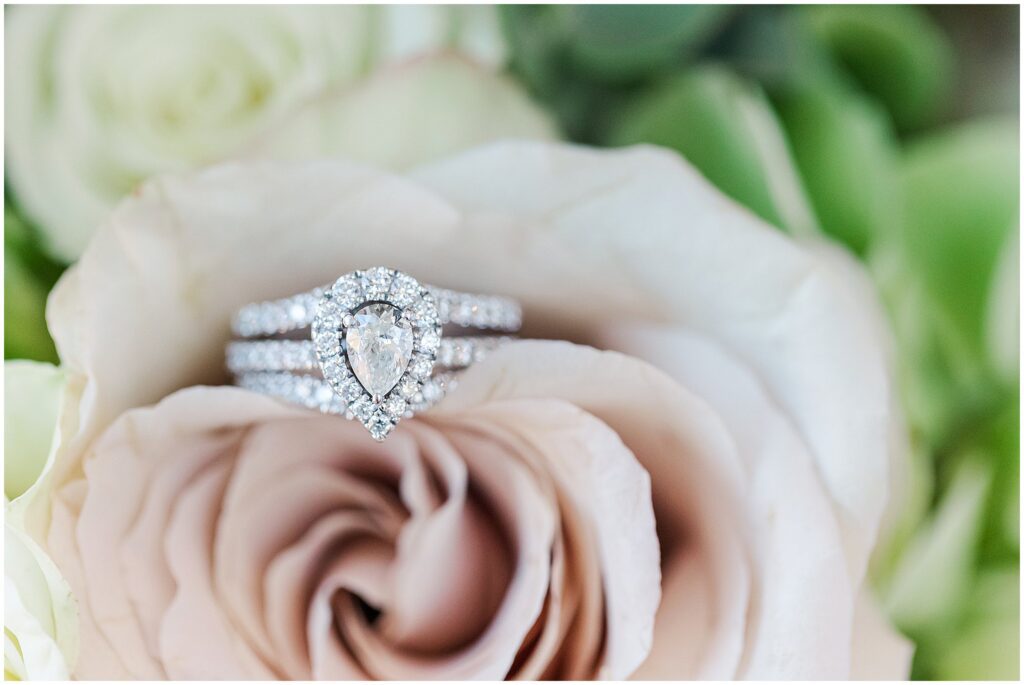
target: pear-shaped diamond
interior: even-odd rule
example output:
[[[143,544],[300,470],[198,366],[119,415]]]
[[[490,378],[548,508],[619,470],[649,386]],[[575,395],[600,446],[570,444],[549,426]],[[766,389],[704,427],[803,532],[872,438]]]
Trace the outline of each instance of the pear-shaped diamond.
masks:
[[[367,304],[355,312],[352,323],[347,329],[345,335],[349,364],[357,379],[372,396],[384,396],[398,383],[411,360],[414,340],[411,323],[400,318],[400,309],[385,303]]]

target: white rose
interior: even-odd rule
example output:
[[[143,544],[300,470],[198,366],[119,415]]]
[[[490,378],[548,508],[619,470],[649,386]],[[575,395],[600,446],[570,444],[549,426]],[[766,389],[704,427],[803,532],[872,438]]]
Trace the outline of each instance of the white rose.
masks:
[[[316,126],[316,132],[281,133],[282,142],[298,137],[315,145],[301,150],[278,144],[271,151],[287,156],[319,156],[329,150],[384,161],[367,144],[395,145],[394,141],[425,141],[407,149],[397,162],[420,162],[415,153],[450,152],[491,137],[549,137],[552,127],[518,89],[486,69],[470,66],[399,70],[396,84],[373,82],[365,94],[359,85],[369,70],[384,62],[454,45],[493,64],[502,58],[493,10],[446,8],[427,10],[431,22],[417,9],[350,6],[168,6],[23,7],[9,14],[6,30],[6,133],[8,177],[18,201],[40,227],[51,253],[64,260],[75,260],[110,207],[143,180],[156,173],[194,168],[252,150],[314,100],[322,104],[295,124]],[[435,113],[440,101],[459,116],[439,120]],[[480,94],[489,94],[495,102],[482,108]],[[356,122],[362,127],[357,138],[347,128]],[[421,114],[419,95],[429,100]]]
[[[303,107],[270,134],[239,153],[249,158],[304,159],[336,156],[389,169],[402,170],[480,144],[507,137],[542,139],[555,138],[554,127],[544,113],[526,100],[521,90],[511,79],[486,72],[462,57],[447,54],[413,61],[380,70],[341,97],[323,98]]]
[[[528,334],[614,346],[657,363],[666,374],[632,358],[562,343],[521,343],[476,365],[433,414],[400,424],[382,456],[441,427],[477,422],[476,441],[459,442],[467,463],[486,463],[487,436],[516,428],[515,451],[546,451],[570,442],[573,464],[599,446],[624,466],[632,456],[650,477],[649,497],[633,475],[622,480],[633,494],[617,501],[635,515],[653,505],[660,556],[660,590],[646,569],[651,555],[604,555],[596,563],[607,586],[602,606],[638,608],[661,596],[653,628],[641,613],[589,614],[585,626],[616,631],[620,614],[638,622],[609,644],[629,659],[587,652],[616,675],[644,659],[633,675],[650,679],[906,677],[910,650],[877,613],[865,587],[865,570],[883,517],[898,426],[877,312],[866,304],[862,278],[850,279],[852,267],[794,243],[727,199],[675,155],[649,148],[603,151],[536,143],[492,144],[397,177],[340,162],[234,164],[154,181],[120,207],[53,293],[47,315],[64,363],[83,390],[79,432],[62,446],[48,547],[84,602],[83,641],[87,676],[160,674],[187,661],[195,669],[221,667],[252,674],[293,665],[301,674],[328,637],[330,604],[315,602],[307,622],[269,623],[256,600],[208,582],[209,565],[193,564],[195,512],[217,512],[217,483],[180,500],[171,491],[132,539],[138,547],[120,547],[119,583],[109,583],[109,546],[137,527],[126,513],[150,479],[186,484],[181,449],[202,461],[212,454],[205,446],[219,444],[216,477],[258,479],[223,447],[236,428],[272,422],[244,458],[275,465],[289,411],[264,399],[224,388],[180,388],[223,380],[223,350],[232,311],[245,302],[299,292],[354,268],[386,263],[429,282],[460,289],[510,294],[524,301]],[[342,441],[327,453],[336,460],[355,444],[340,423],[308,418],[334,438],[295,443],[295,458],[315,464],[317,446]],[[175,618],[186,608],[215,612],[217,639],[203,655]],[[423,587],[371,575],[367,603],[401,607]],[[508,632],[506,619],[539,611],[543,594],[510,606],[481,637],[529,638],[523,624]],[[177,598],[147,589],[143,608],[129,600],[154,573],[191,582]],[[238,521],[271,514],[281,498],[238,497],[247,511]],[[499,642],[480,665],[488,675],[509,666],[510,644]],[[608,530],[596,493],[580,510],[585,525]],[[168,559],[146,552],[152,531],[180,551]],[[387,654],[405,664],[413,657],[381,634]],[[652,530],[636,524],[632,541],[646,550]],[[333,643],[334,667],[359,659]],[[143,465],[128,482],[114,478],[129,464]],[[623,588],[644,601],[616,604]],[[514,408],[530,420],[497,419]],[[244,609],[245,616],[215,611],[220,605]],[[285,632],[269,636],[261,626],[273,624]],[[550,528],[526,535],[534,543]]]
[[[25,518],[33,512],[45,522],[49,508],[49,471],[55,456],[53,448],[62,403],[65,399],[66,380],[62,372],[47,364],[17,361],[5,363],[5,413],[4,460],[5,482],[5,605],[4,616],[5,636],[4,657],[6,677],[27,680],[67,680],[78,649],[77,611],[70,590],[53,563],[25,530]]]

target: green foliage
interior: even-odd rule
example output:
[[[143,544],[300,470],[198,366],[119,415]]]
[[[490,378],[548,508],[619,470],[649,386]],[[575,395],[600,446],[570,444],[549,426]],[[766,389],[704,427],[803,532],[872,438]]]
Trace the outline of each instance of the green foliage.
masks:
[[[935,512],[908,544],[886,592],[887,607],[900,628],[915,640],[918,647],[914,667],[914,677],[930,679],[956,679],[973,678],[1014,679],[1019,668],[1019,617],[1019,397],[1015,389],[1001,407],[964,436],[942,461],[948,476]]]
[[[917,659],[917,677],[947,680],[1018,680],[1020,670],[1020,627],[1018,613],[1020,590],[1019,574],[1014,567],[985,571],[980,577],[967,601],[968,609],[962,623],[948,640],[934,647],[927,643],[922,649],[923,657]]]
[[[583,142],[598,142],[609,120],[623,103],[629,102],[637,89],[693,59],[703,47],[710,43],[730,18],[731,9],[721,6],[558,5],[554,6],[516,5],[502,7],[502,21],[505,35],[510,47],[510,69],[535,95],[553,111],[570,138]]]
[[[870,251],[870,265],[888,304],[900,356],[899,371],[909,416],[919,438],[936,450],[952,443],[996,408],[1009,385],[1017,385],[993,354],[992,330],[1016,329],[1016,318],[993,325],[995,318],[1019,316],[1019,304],[1008,309],[995,301],[1003,295],[995,276],[1007,250],[1015,251],[1018,207],[1018,135],[1014,121],[988,120],[954,127],[921,138],[908,145],[898,170],[902,215]]]
[[[577,76],[596,83],[620,85],[648,79],[653,75],[670,69],[708,43],[731,13],[728,7],[709,5],[564,5],[548,6],[526,5],[502,7],[505,34],[511,45],[513,66],[527,84],[541,92],[549,93],[558,84]]]
[[[569,29],[568,52],[573,64],[583,73],[597,81],[619,83],[647,77],[654,73],[665,71],[681,60],[692,55],[709,40],[727,17],[730,8],[722,5],[568,5],[563,7],[562,16]]]
[[[968,124],[920,139],[908,147],[901,175],[906,204],[905,230],[900,234],[909,269],[920,275],[925,286],[952,325],[957,344],[979,359],[984,357],[984,321],[991,283],[999,255],[1009,236],[1018,226],[1019,196],[1019,138],[1016,120],[1000,119]]]
[[[1006,396],[1000,407],[984,420],[971,439],[978,458],[993,465],[994,476],[991,493],[985,509],[984,527],[981,538],[980,561],[984,564],[1013,564],[1019,559],[1020,452],[1020,403],[1019,388],[1013,388]]]
[[[767,6],[750,8],[738,15],[726,31],[716,52],[716,58],[725,60],[738,71],[764,85],[767,90],[796,87],[852,88],[856,85],[851,76],[842,68],[826,45],[816,37],[808,24],[796,10]]]
[[[656,144],[678,151],[724,192],[776,226],[798,232],[813,224],[804,206],[792,211],[792,197],[803,198],[781,129],[766,97],[758,86],[719,66],[705,66],[692,69],[657,84],[621,114],[606,141],[613,145],[644,143]],[[778,186],[787,183],[794,187],[787,192]]]
[[[900,129],[910,129],[932,122],[940,112],[952,85],[954,56],[951,43],[922,7],[906,5],[813,5],[799,8],[811,31],[865,90],[884,104]]]
[[[993,602],[994,587],[1016,586],[1019,574],[1019,378],[1008,379],[991,355],[992,345],[987,344],[992,316],[1019,316],[1019,312],[992,308],[998,266],[1008,249],[1015,252],[1019,206],[1019,137],[1015,121],[995,119],[951,127],[909,143],[899,172],[904,214],[899,230],[888,233],[873,256],[878,275],[890,274],[880,280],[891,308],[899,349],[899,367],[909,415],[918,440],[931,450],[940,487],[935,512],[904,549],[888,593],[892,614],[918,645],[914,676],[927,678],[1014,677],[1020,664],[1017,650],[1005,651],[1019,640],[1017,601]],[[985,488],[965,496],[964,474],[984,474]]]
[[[45,307],[47,294],[63,269],[43,255],[36,242],[34,234],[10,205],[5,202],[4,241],[4,301],[5,335],[4,346],[5,358],[21,358],[57,362],[57,353],[45,323]]]
[[[783,90],[775,99],[800,172],[823,231],[862,255],[876,236],[897,228],[900,201],[897,180],[898,147],[887,114],[870,100],[855,92],[823,85],[798,85]]]

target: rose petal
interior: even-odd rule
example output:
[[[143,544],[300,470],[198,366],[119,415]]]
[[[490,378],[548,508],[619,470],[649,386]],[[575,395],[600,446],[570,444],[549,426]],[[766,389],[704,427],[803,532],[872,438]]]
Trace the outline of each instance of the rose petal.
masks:
[[[344,589],[363,598],[372,606],[379,606],[385,601],[393,552],[392,545],[374,537],[379,531],[376,526],[368,525],[367,517],[356,511],[340,511],[321,518],[292,546],[280,553],[267,568],[264,584],[266,599],[266,617],[270,640],[277,646],[277,657],[283,671],[292,679],[309,680],[312,674],[306,623],[310,604],[309,587],[327,563],[338,570],[326,574],[331,580],[331,586]],[[352,676],[365,677],[365,673],[354,664],[345,672]]]
[[[386,445],[370,442],[359,424],[288,409],[271,400],[231,388],[196,388],[176,393],[153,408],[130,411],[99,438],[86,461],[85,479],[63,487],[51,543],[82,595],[89,645],[96,648],[76,672],[81,677],[110,673],[163,674],[173,678],[222,677],[433,677],[499,678],[508,674],[536,625],[548,642],[547,660],[534,660],[541,674],[626,676],[647,655],[658,596],[658,556],[648,477],[615,434],[598,420],[564,403],[536,401],[489,405],[457,417],[439,416],[433,427],[414,421],[401,425]],[[354,594],[383,613],[374,627],[338,591]],[[551,595],[551,553],[563,556],[557,593]],[[551,625],[540,620],[545,609],[567,621]],[[65,523],[78,510],[74,538]],[[335,620],[346,637],[338,643]]]
[[[485,237],[491,247],[474,251],[480,266],[446,264],[455,288],[469,283],[527,297],[531,305],[542,298],[551,316],[607,318],[609,310],[685,322],[687,327],[720,343],[753,371],[791,417],[810,448],[839,511],[850,572],[855,579],[862,577],[886,497],[875,485],[885,481],[888,458],[890,388],[874,330],[864,323],[859,299],[836,271],[722,196],[678,157],[649,147],[607,152],[564,147],[512,143],[491,145],[420,169],[414,177],[464,210],[466,233]],[[509,264],[522,262],[523,247],[513,248],[501,240],[514,225],[518,244],[544,251],[546,257],[530,254],[531,270],[518,272],[496,265],[498,255]]]
[[[202,472],[189,490],[182,494],[167,533],[165,546],[169,567],[177,586],[177,592],[159,622],[159,652],[170,679],[275,679],[275,674],[233,629],[218,606],[218,600],[211,577],[213,539],[220,498],[230,474],[231,461],[220,461]]]
[[[5,605],[4,610],[5,644],[5,672],[12,669],[19,678],[27,680],[67,680],[78,654],[79,640],[77,609],[68,585],[52,562],[32,539],[8,522],[4,528]]]
[[[528,99],[516,83],[456,55],[440,54],[381,70],[364,82],[338,96],[323,97],[303,109],[248,153],[251,157],[282,159],[304,159],[333,156],[398,170],[404,169],[493,140],[506,138],[548,140],[555,138],[554,127],[545,113]]]
[[[466,374],[456,392],[437,408],[439,413],[458,415],[486,397],[490,400],[530,397],[564,398],[608,424],[650,473],[655,475],[654,503],[659,527],[658,532],[667,568],[671,568],[674,555],[696,542],[716,571],[722,567],[735,568],[737,536],[741,535],[737,513],[742,507],[736,499],[742,486],[733,447],[717,419],[705,406],[652,367],[623,356],[560,343],[522,342],[499,352]],[[641,594],[632,600],[653,610],[657,605],[657,594],[642,595],[655,589],[657,580],[634,568],[629,574],[632,590]],[[724,598],[744,590],[730,584],[722,593]],[[686,651],[668,632],[663,637],[672,641],[672,649]],[[671,483],[670,489],[658,491],[657,482]],[[738,576],[728,572],[722,579],[729,582]],[[673,416],[669,424],[658,417]],[[702,630],[714,630],[714,626],[702,626]],[[728,620],[727,610],[721,620]]]
[[[269,417],[287,417],[299,413],[269,399],[229,388],[214,390],[201,388],[167,400],[174,409],[175,421],[165,425],[161,413],[151,408],[126,416],[117,431],[111,431],[93,448],[108,456],[103,460],[86,460],[86,480],[77,480],[55,492],[54,520],[47,540],[49,551],[63,572],[82,607],[81,615],[82,649],[75,676],[86,678],[127,677],[148,674],[155,678],[164,671],[156,659],[158,653],[153,631],[144,629],[139,618],[154,615],[156,611],[145,612],[144,591],[152,588],[159,599],[161,586],[110,581],[120,576],[127,560],[129,570],[145,568],[146,558],[119,546],[137,522],[136,517],[143,505],[147,481],[160,467],[175,470],[196,469],[223,456],[218,450],[232,430]],[[179,446],[173,436],[208,427],[212,414],[201,404],[188,401],[191,394],[227,397],[219,406],[217,427],[224,431],[188,460],[168,460],[163,457],[176,454]],[[137,436],[147,435],[153,447],[143,455]],[[138,519],[142,524],[162,521],[158,512]],[[153,608],[170,599],[165,593],[159,601],[150,600]],[[161,557],[158,552],[150,550],[149,563]],[[143,606],[143,614],[136,613],[136,606]]]
[[[616,679],[631,674],[648,653],[653,627],[653,615],[658,603],[660,579],[658,547],[650,501],[650,479],[617,435],[606,426],[570,405],[559,402],[532,401],[528,402],[494,402],[459,415],[452,423],[472,422],[483,433],[482,423],[501,426],[538,452],[537,468],[550,472],[568,498],[561,510],[578,510],[578,520],[569,522],[563,512],[563,525],[575,524],[568,532],[574,537],[582,536],[593,537],[596,544],[582,547],[596,547],[597,559],[574,559],[574,566],[602,569],[606,642],[599,673],[567,674],[569,678],[598,676]],[[577,455],[587,461],[569,461],[564,455]],[[464,449],[464,453],[476,455],[481,451]]]
[[[866,590],[860,593],[857,600],[853,631],[851,680],[896,680],[905,679],[910,672],[914,648],[913,643],[895,630],[882,613],[875,598],[871,596],[870,591]]]
[[[55,435],[61,396],[65,386],[65,377],[61,370],[49,364],[21,361],[4,361],[5,432],[4,437],[4,486],[6,499],[14,500],[23,495],[42,477],[52,462],[51,448]]]
[[[445,412],[464,412],[481,398],[561,397],[599,417],[613,428],[654,476],[654,483],[671,484],[671,493],[654,491],[655,505],[664,508],[679,497],[684,478],[673,474],[672,454],[694,474],[701,461],[711,465],[733,450],[741,457],[749,484],[745,487],[704,474],[696,479],[700,490],[688,494],[701,500],[693,509],[672,517],[661,515],[658,522],[689,522],[688,544],[702,546],[708,562],[730,553],[729,548],[713,554],[721,539],[735,536],[749,562],[732,558],[708,576],[718,602],[711,614],[719,622],[746,615],[747,631],[728,628],[701,650],[700,670],[731,653],[733,664],[715,675],[818,677],[842,677],[848,670],[853,603],[840,534],[830,504],[805,446],[750,376],[710,344],[677,332],[661,333],[633,325],[628,338],[638,351],[657,359],[667,357],[657,346],[671,347],[677,364],[668,369],[718,412],[708,422],[706,405],[687,406],[687,395],[656,370],[627,357],[548,342],[524,342],[505,348],[468,372],[456,392],[438,408]],[[663,641],[651,655],[666,671],[643,670],[644,677],[666,678],[680,673],[688,658],[674,631],[658,628]],[[745,574],[725,571],[742,567],[748,562],[756,569],[749,606],[731,603],[738,586],[715,587],[717,583],[737,583],[742,594]],[[728,427],[728,446],[699,438],[720,420]],[[677,584],[668,574],[665,586],[681,593],[708,588],[695,581]],[[663,528],[662,544],[671,554],[682,542]],[[679,407],[669,413],[678,419],[670,429],[658,420],[672,403]],[[666,606],[677,612],[684,611],[684,602],[666,594]],[[728,519],[750,507],[750,520],[741,525]],[[675,452],[666,445],[670,438],[691,446],[684,452]],[[722,507],[721,502],[741,494],[746,503]],[[684,565],[675,569],[670,557],[665,572],[694,573]],[[745,633],[746,644],[729,646],[729,640]],[[798,661],[789,657],[797,650],[803,655]],[[714,624],[696,632],[715,632]]]

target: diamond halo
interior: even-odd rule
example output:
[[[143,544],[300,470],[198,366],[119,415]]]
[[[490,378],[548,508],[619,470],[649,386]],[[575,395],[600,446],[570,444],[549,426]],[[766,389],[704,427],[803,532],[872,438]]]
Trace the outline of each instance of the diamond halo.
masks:
[[[339,277],[330,289],[325,289],[316,306],[311,331],[320,370],[335,393],[347,402],[347,417],[359,419],[376,441],[382,441],[393,429],[400,419],[410,414],[408,402],[422,392],[433,371],[442,335],[442,328],[436,299],[430,291],[409,275],[382,266],[363,271],[354,271]]]

